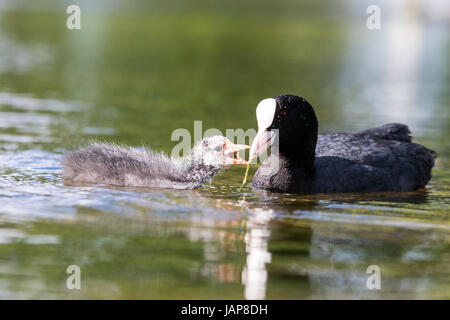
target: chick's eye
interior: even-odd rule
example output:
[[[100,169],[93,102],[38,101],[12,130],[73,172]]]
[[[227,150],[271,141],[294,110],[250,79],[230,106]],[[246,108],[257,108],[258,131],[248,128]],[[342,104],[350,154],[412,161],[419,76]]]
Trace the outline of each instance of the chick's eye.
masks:
[[[215,151],[219,152],[222,151],[223,148],[221,146],[217,146],[216,148],[215,146]]]

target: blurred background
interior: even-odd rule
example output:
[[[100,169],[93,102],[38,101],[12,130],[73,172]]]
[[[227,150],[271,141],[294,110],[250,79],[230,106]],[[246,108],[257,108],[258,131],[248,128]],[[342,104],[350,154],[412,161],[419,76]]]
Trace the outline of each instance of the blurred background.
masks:
[[[449,272],[450,146],[449,142],[450,62],[450,4],[447,0],[343,1],[250,0],[98,1],[0,0],[0,298],[349,298],[450,298]],[[303,197],[255,192],[249,188],[237,191],[244,171],[233,168],[217,178],[211,186],[192,192],[145,191],[63,185],[60,158],[64,151],[96,139],[138,146],[145,145],[169,153],[177,142],[171,141],[171,132],[179,127],[193,131],[193,120],[203,120],[203,128],[256,128],[255,107],[261,99],[287,93],[303,96],[311,102],[319,118],[319,132],[354,131],[391,122],[408,123],[416,141],[436,151],[439,155],[428,190],[405,195]],[[380,292],[367,291],[365,267],[379,263],[388,280]],[[72,291],[65,289],[65,265],[79,264],[83,273],[82,291]],[[66,8],[73,3],[81,7],[81,30],[68,30]],[[368,5],[378,5],[381,10],[381,30],[369,30],[366,25]]]

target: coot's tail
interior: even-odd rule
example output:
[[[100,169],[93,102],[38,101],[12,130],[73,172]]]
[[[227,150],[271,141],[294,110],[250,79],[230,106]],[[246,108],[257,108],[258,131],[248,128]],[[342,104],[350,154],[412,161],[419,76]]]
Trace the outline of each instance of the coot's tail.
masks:
[[[405,142],[412,142],[411,132],[408,126],[404,124],[396,123],[390,123],[379,127],[373,128],[358,132],[357,134],[378,139],[387,140],[391,140]],[[434,164],[434,160],[437,156],[436,151],[421,146],[429,152],[431,157],[433,161],[431,168]]]
[[[402,124],[398,123],[390,123],[382,126],[365,130],[357,133],[360,135],[374,138],[379,139],[388,140],[392,140],[404,142],[411,142],[412,136],[411,138],[411,133],[407,125]]]
[[[412,138],[411,133],[407,125],[396,123],[391,123],[382,126],[362,131],[356,134],[375,139],[398,141],[407,143],[395,147],[402,151],[399,154],[400,162],[404,164],[409,164],[411,169],[413,168],[416,170],[409,170],[409,172],[404,175],[409,177],[408,181],[414,181],[414,189],[422,188],[427,184],[431,177],[431,171],[434,165],[437,156],[435,151],[429,149],[421,145],[412,142]]]

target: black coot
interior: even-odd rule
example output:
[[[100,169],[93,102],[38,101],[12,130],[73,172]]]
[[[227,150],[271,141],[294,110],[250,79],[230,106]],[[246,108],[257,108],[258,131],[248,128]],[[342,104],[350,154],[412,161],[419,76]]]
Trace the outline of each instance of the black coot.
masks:
[[[318,122],[312,106],[303,98],[292,95],[284,95],[261,101],[257,108],[257,117],[259,130],[250,150],[250,157],[253,158],[262,153],[268,146],[272,145],[272,152],[256,172],[252,182],[253,187],[277,192],[306,193],[374,192],[381,191],[411,191],[424,187],[431,178],[431,170],[434,164],[435,152],[411,141],[410,131],[406,125],[394,123],[355,133],[318,134]]]
[[[193,189],[201,186],[213,178],[216,173],[232,164],[246,164],[246,162],[238,157],[236,153],[241,150],[248,148],[248,146],[232,144],[227,138],[220,136],[206,137],[194,147],[191,154],[187,159],[178,161],[170,158],[164,154],[155,152],[151,150],[142,150],[121,147],[113,144],[93,143],[81,149],[69,152],[63,158],[63,179],[71,181],[122,186],[167,188],[180,189]]]

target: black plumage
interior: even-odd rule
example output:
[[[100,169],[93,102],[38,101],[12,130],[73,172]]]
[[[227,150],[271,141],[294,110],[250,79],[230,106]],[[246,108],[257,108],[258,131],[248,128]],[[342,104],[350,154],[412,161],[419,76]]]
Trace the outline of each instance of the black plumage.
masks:
[[[275,98],[277,104],[273,123],[267,128],[268,132],[275,129],[279,130],[279,145],[278,152],[274,152],[265,160],[256,173],[252,182],[252,187],[278,192],[303,193],[375,192],[380,191],[411,191],[424,187],[431,178],[431,171],[436,156],[435,152],[411,141],[409,128],[405,124],[393,123],[355,133],[318,134],[318,122],[312,106],[303,98],[291,95],[283,95]]]

